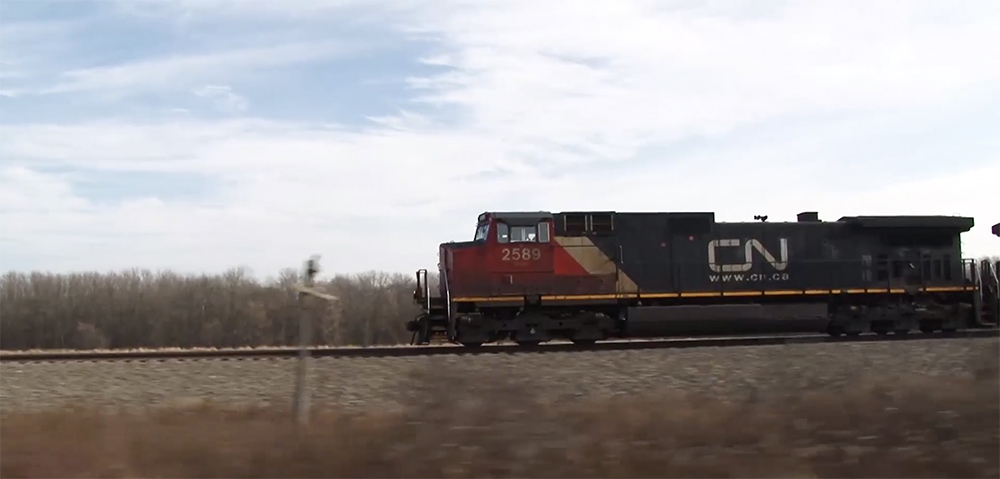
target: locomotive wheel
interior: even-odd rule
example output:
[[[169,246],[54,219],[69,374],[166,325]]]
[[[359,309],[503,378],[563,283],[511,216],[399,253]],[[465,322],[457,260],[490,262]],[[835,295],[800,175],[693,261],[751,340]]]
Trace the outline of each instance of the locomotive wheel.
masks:
[[[936,332],[942,326],[940,321],[931,320],[929,321],[921,321],[919,325],[920,331],[926,334],[930,334]]]
[[[520,346],[527,348],[532,348],[536,347],[540,345],[541,341],[537,340],[520,340],[516,342]]]
[[[880,324],[871,324],[871,331],[881,336],[889,334],[890,328],[887,324],[882,323]]]

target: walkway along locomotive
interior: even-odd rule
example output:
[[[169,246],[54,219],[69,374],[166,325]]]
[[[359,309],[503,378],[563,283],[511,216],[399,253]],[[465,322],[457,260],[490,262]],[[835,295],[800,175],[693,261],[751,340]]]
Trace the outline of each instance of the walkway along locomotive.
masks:
[[[800,213],[794,222],[717,222],[713,213],[590,212],[488,212],[480,214],[473,241],[440,244],[437,286],[431,287],[427,270],[418,270],[414,298],[423,311],[407,325],[417,344],[427,344],[435,335],[470,347],[507,338],[528,345],[562,337],[583,344],[614,337],[663,336],[679,325],[712,327],[730,332],[744,325],[758,331],[770,324],[809,325],[833,335],[945,330],[997,324],[996,285],[982,281],[985,274],[996,280],[994,265],[961,258],[960,234],[973,228],[973,218],[941,216],[860,216],[822,222],[815,212]]]

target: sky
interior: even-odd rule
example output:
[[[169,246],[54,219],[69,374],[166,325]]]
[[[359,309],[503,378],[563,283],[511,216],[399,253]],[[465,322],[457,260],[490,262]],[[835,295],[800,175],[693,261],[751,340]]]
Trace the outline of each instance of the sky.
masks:
[[[137,268],[211,274],[242,266],[264,278],[319,253],[325,274],[436,269],[438,243],[472,239],[478,213],[495,210],[714,211],[720,221],[748,221],[763,213],[773,221],[793,221],[800,211],[817,211],[825,221],[853,215],[958,215],[975,217],[976,227],[962,239],[965,257],[1000,254],[1000,240],[988,231],[1000,218],[1000,63],[1000,1],[804,1],[444,0],[429,2],[366,0],[2,0],[0,15],[0,270],[61,272]]]

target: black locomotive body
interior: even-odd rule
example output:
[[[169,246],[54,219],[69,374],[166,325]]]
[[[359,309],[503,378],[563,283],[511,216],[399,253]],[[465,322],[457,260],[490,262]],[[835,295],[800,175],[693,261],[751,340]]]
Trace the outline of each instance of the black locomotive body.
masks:
[[[509,338],[530,344],[559,337],[585,342],[614,337],[654,336],[678,333],[823,329],[832,335],[947,330],[996,322],[982,307],[979,273],[975,260],[963,260],[960,235],[973,227],[973,218],[940,216],[844,217],[827,223],[811,212],[800,214],[795,222],[717,222],[713,213],[546,212],[481,214],[474,242],[441,244],[439,296],[432,295],[424,272],[419,272],[416,298],[425,310],[410,326],[426,343],[436,330],[456,342],[475,344]]]

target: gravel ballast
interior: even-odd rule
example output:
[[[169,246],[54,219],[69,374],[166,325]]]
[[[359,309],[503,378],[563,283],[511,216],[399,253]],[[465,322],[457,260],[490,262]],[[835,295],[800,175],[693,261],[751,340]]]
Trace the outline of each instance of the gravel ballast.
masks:
[[[891,377],[975,376],[988,357],[1000,353],[1000,338],[883,342],[618,351],[531,353],[392,358],[320,358],[311,360],[310,388],[312,405],[320,407],[334,405],[345,408],[398,406],[413,390],[420,375],[441,375],[455,379],[456,390],[475,387],[476,381],[496,382],[498,377],[531,387],[546,401],[561,402],[583,398],[596,399],[661,391],[687,392],[736,401],[776,394],[792,394],[796,391],[846,390],[864,374],[892,372]],[[208,400],[229,404],[290,405],[295,376],[296,359],[263,359],[255,360],[193,360],[24,363],[0,364],[0,410],[32,410],[73,405],[134,407],[171,405]]]

